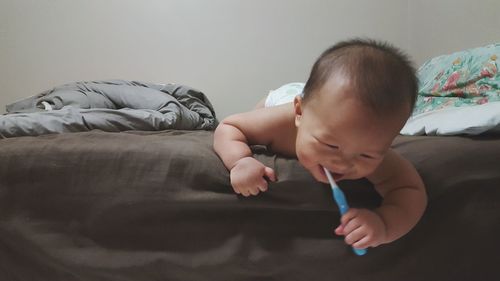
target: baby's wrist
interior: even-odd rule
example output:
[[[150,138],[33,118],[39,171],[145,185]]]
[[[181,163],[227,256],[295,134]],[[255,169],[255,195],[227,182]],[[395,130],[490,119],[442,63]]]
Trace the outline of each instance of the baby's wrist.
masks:
[[[384,227],[384,239],[383,237],[384,244],[390,243],[400,238],[405,235],[413,228],[413,224],[407,223],[412,219],[404,215],[404,209],[399,208],[395,206],[390,205],[386,206],[382,205],[382,206],[375,210],[375,212],[381,220],[382,224]]]
[[[237,166],[237,165],[243,163],[241,162],[249,161],[251,159],[256,161],[257,161],[256,159],[251,156],[246,156],[244,157],[243,157],[235,161],[231,167],[232,168],[229,168],[230,171]],[[249,159],[247,158],[251,158]]]
[[[386,220],[381,212],[380,213],[378,209],[377,208],[374,212],[380,221],[380,225],[379,234],[380,244],[386,244],[391,242],[394,241],[390,239],[389,231],[389,227]]]

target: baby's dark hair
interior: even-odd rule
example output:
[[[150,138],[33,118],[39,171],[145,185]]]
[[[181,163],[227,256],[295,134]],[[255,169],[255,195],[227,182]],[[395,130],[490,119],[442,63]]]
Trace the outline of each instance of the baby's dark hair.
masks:
[[[355,39],[339,42],[322,53],[313,66],[308,80],[304,88],[304,103],[320,90],[332,75],[345,75],[348,79],[354,93],[359,96],[362,102],[379,114],[385,113],[409,105],[410,113],[414,106],[418,88],[418,82],[413,65],[407,55],[388,43],[367,39]]]

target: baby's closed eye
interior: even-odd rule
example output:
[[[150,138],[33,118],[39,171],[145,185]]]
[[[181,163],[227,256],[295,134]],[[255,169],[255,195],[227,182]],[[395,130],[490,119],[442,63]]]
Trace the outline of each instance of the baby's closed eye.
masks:
[[[371,159],[377,158],[375,156],[366,154],[361,154],[360,156],[364,158]]]
[[[336,150],[340,148],[336,145],[326,144],[327,146],[333,149],[337,149]]]

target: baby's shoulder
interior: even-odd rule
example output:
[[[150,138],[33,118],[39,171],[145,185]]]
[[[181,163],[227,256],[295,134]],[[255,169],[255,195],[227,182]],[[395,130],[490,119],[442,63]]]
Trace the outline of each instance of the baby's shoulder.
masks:
[[[279,122],[288,123],[294,123],[295,115],[293,104],[294,103],[286,103],[288,104],[276,105],[278,106],[266,107],[262,109],[268,113],[268,118],[272,120],[275,120]]]
[[[407,186],[411,186],[412,183],[419,182],[420,178],[413,164],[406,159],[394,150],[389,149],[382,161],[371,175],[367,176],[368,180],[373,183],[376,188],[382,195],[392,189]]]
[[[394,175],[398,174],[398,170],[404,168],[405,159],[391,148],[389,148],[385,154],[382,161],[381,162],[377,167],[374,172],[372,176],[385,176]]]
[[[233,115],[223,120],[223,123],[231,125],[239,129],[243,133],[250,144],[257,144],[282,146],[283,144],[281,140],[284,137],[295,140],[294,135],[296,134],[296,130],[294,120],[293,104],[285,104],[277,106],[265,108],[261,108],[246,112]]]
[[[295,115],[293,105],[292,103],[285,104],[271,107],[258,108],[248,112],[240,114],[240,118],[244,119],[248,122],[250,122],[260,127],[267,128],[273,127],[282,128],[290,128],[294,127],[295,123]]]
[[[270,141],[268,145],[269,149],[276,153],[292,156],[295,155],[295,145],[297,130],[295,123],[295,115],[292,103],[266,108],[269,113],[268,119],[262,121],[267,123],[265,134],[267,134]]]

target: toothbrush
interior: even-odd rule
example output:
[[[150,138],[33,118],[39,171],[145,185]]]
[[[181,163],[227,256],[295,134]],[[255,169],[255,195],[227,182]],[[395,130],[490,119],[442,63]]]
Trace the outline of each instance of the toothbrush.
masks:
[[[323,167],[324,170],[332,189],[333,197],[340,211],[340,214],[343,215],[349,210],[349,207],[346,199],[344,194],[340,188],[335,182],[331,174],[327,169]],[[367,253],[367,249],[361,249],[352,247],[353,250],[356,255],[361,256],[366,254]]]

